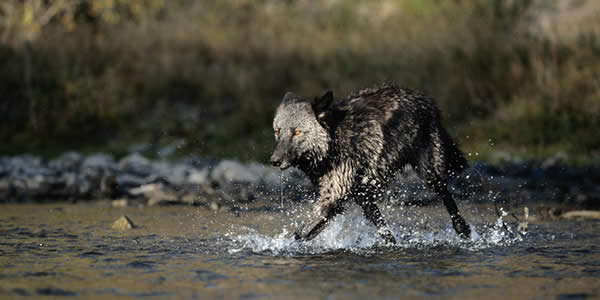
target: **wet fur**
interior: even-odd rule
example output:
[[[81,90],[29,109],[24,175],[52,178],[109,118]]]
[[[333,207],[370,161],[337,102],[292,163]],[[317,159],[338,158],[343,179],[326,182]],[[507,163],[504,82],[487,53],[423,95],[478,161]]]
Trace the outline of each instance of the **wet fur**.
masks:
[[[273,124],[276,133],[276,146],[270,162],[283,169],[293,165],[303,171],[318,188],[319,197],[314,206],[314,219],[309,226],[297,234],[297,238],[309,240],[321,232],[332,218],[343,210],[343,204],[350,199],[362,207],[366,217],[377,226],[379,232],[386,242],[394,243],[395,239],[387,227],[376,204],[377,197],[397,171],[409,165],[442,200],[449,212],[455,230],[463,239],[470,236],[470,228],[462,217],[446,186],[448,178],[461,172],[467,167],[467,161],[441,124],[439,111],[432,100],[420,92],[391,85],[385,85],[362,90],[341,101],[335,101],[331,92],[310,102],[288,91],[276,112]]]

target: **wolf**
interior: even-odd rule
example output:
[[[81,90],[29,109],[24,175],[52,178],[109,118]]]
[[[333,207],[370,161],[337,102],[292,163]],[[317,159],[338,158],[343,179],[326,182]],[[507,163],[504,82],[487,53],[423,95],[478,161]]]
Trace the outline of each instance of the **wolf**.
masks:
[[[303,171],[318,190],[318,198],[313,205],[313,219],[293,235],[300,240],[310,240],[317,236],[336,215],[343,212],[343,204],[352,200],[361,207],[366,218],[376,226],[385,243],[395,244],[395,238],[389,229],[375,202],[396,172],[409,166],[413,168],[418,176],[440,197],[449,213],[455,232],[463,239],[470,238],[470,227],[462,216],[447,186],[448,179],[461,173],[468,165],[462,153],[441,124],[439,111],[433,100],[421,92],[391,84],[385,84],[371,88],[363,89],[343,99],[335,100],[331,91],[327,91],[323,96],[308,100],[288,91],[276,110],[273,125],[276,144],[269,163],[283,170],[293,166]]]

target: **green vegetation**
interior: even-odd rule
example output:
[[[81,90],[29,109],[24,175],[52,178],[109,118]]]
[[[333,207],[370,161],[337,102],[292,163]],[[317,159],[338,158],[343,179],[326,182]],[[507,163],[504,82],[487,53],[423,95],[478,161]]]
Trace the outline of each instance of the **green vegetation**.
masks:
[[[68,149],[124,153],[130,143],[151,143],[154,147],[147,154],[155,154],[155,149],[180,138],[187,141],[175,154],[196,153],[202,155],[264,160],[272,147],[271,117],[284,92],[290,90],[306,96],[315,96],[330,88],[340,97],[357,89],[390,80],[404,86],[424,89],[435,97],[454,136],[458,138],[466,152],[479,152],[483,157],[491,150],[513,151],[524,157],[543,157],[561,151],[577,162],[600,158],[600,39],[594,30],[600,23],[597,17],[582,23],[577,34],[556,36],[533,30],[540,5],[537,1],[481,0],[462,1],[406,0],[356,1],[259,0],[148,1],[140,0],[88,1],[48,1],[26,0],[0,6],[0,122],[0,154],[31,152],[49,155]],[[64,4],[45,22],[43,16],[53,2]]]

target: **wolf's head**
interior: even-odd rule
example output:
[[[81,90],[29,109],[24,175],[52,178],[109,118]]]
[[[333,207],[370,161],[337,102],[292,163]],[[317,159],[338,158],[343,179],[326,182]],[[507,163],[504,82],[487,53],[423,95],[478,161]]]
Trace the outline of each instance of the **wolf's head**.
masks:
[[[325,120],[333,101],[333,94],[329,91],[324,95],[309,102],[290,92],[286,93],[276,112],[273,123],[274,132],[276,143],[274,151],[270,159],[271,164],[283,170],[291,166],[299,167],[302,162],[307,162],[311,164],[315,164],[322,160],[327,154],[329,146],[330,137]]]

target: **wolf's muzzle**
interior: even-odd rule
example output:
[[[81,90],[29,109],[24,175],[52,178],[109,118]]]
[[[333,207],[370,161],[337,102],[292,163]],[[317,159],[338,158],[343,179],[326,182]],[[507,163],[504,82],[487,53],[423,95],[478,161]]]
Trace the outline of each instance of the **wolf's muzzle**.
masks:
[[[273,160],[271,159],[270,161],[271,165],[275,167],[279,167],[281,165],[281,161]]]
[[[282,170],[287,169],[290,165],[287,161],[274,155],[270,158],[270,162],[272,166],[280,168]]]

